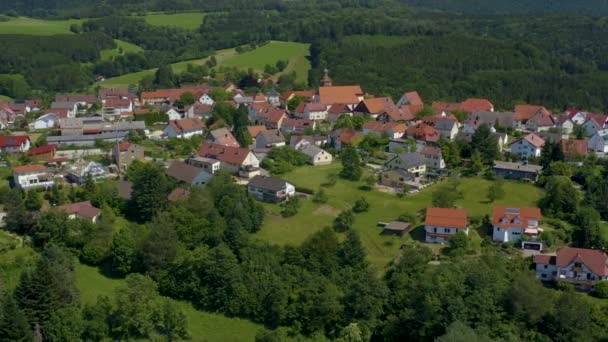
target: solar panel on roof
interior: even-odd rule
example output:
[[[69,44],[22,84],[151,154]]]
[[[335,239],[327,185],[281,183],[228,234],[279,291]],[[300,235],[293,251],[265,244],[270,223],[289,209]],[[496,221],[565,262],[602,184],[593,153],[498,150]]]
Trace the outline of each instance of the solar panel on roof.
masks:
[[[513,214],[515,215],[520,213],[520,209],[518,208],[508,208],[504,211],[508,214]]]

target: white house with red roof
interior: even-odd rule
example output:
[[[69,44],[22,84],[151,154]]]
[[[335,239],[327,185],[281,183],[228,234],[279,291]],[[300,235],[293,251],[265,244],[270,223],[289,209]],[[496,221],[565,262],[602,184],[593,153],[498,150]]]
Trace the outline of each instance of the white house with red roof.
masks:
[[[545,140],[532,132],[524,137],[517,140],[511,143],[510,148],[510,153],[517,155],[522,159],[527,159],[535,157],[540,157],[542,149],[545,144]]]
[[[546,281],[555,281],[572,283],[587,289],[593,289],[595,285],[598,281],[604,281],[608,280],[608,254],[600,250],[566,247],[557,250],[556,254],[542,254],[535,256],[534,260],[537,278]]]
[[[401,97],[396,104],[397,107],[401,107],[405,105],[418,106],[424,107],[424,104],[420,96],[417,91],[412,91],[410,92],[405,92]]]
[[[608,153],[608,129],[598,130],[589,140],[588,143],[588,149],[592,150],[596,152],[604,153]]]
[[[387,136],[391,139],[398,139],[402,137],[407,130],[407,126],[402,123],[392,122],[372,121],[368,121],[363,125],[362,130],[364,135],[372,134],[376,134],[380,136]]]
[[[54,210],[62,212],[68,215],[68,218],[73,219],[79,218],[89,220],[93,223],[96,223],[101,214],[101,210],[93,206],[90,201],[80,202],[67,204],[55,207]]]
[[[232,173],[237,173],[243,169],[259,168],[259,160],[253,152],[246,148],[235,147],[219,145],[217,144],[205,142],[198,151],[198,156],[213,159],[220,161],[220,168],[228,171]]]
[[[524,235],[534,238],[538,237],[540,233],[539,223],[542,218],[541,212],[539,208],[525,207],[514,207],[498,206],[493,209],[492,221],[493,227],[493,240],[504,243],[521,241]]]
[[[42,115],[29,124],[28,127],[32,130],[37,130],[53,128],[57,124],[59,120],[59,116],[56,114],[52,113],[48,113]]]
[[[328,113],[328,108],[326,105],[319,103],[306,103],[303,108],[301,115],[299,117],[304,119],[318,121],[322,121],[327,119]]]
[[[45,166],[37,164],[33,164],[29,165],[19,166],[13,168],[13,180],[14,186],[18,187],[24,190],[34,189],[40,187],[48,188],[54,185],[53,177]]]
[[[173,137],[178,138],[190,138],[195,135],[202,135],[205,128],[205,124],[198,118],[185,118],[187,119],[173,120],[169,121],[169,123],[163,131],[163,136],[171,138]]]
[[[552,115],[543,111],[538,111],[527,121],[525,126],[528,131],[534,132],[538,132],[547,131],[554,127],[556,127],[557,123],[557,119]]]
[[[456,208],[428,208],[426,212],[425,225],[425,241],[428,243],[441,243],[443,244],[449,242],[449,239],[459,232],[462,232],[468,235],[469,230],[468,215],[466,209]]]
[[[31,146],[29,137],[24,135],[19,135],[13,136],[9,135],[7,136],[0,136],[0,152],[11,154],[26,152],[30,149]]]
[[[585,129],[587,136],[591,137],[592,136],[599,131],[608,128],[607,124],[608,122],[608,116],[603,114],[587,114],[587,118],[583,125]]]
[[[343,104],[352,109],[364,99],[364,93],[359,85],[355,85],[351,86],[323,86],[319,88],[318,94],[313,101],[326,105],[328,108],[334,104]]]

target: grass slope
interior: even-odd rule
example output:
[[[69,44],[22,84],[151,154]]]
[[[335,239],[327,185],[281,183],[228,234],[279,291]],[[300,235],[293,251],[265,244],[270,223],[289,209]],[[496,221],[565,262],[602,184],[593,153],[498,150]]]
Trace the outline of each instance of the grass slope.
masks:
[[[117,45],[116,49],[102,50],[101,53],[101,60],[110,60],[115,57],[123,54],[130,53],[136,53],[144,51],[142,48],[134,44],[120,40],[116,39],[114,40]],[[122,48],[122,54],[120,51]]]
[[[254,50],[237,55],[224,61],[219,65],[230,67],[236,67],[246,69],[252,68],[259,72],[263,72],[265,65],[275,65],[278,60],[285,60],[289,61],[288,66],[284,72],[296,71],[299,81],[306,82],[308,75],[308,71],[310,68],[310,61],[306,58],[309,54],[309,44],[290,42],[273,41]]]
[[[216,341],[221,342],[225,341],[230,342],[253,341],[257,332],[262,327],[258,325],[246,320],[235,318],[229,318],[219,314],[208,313],[196,310],[191,304],[183,302],[177,302],[188,318],[188,328],[192,337],[189,341],[202,341],[211,342]],[[114,294],[116,289],[122,285],[125,280],[107,278],[96,268],[77,263],[76,268],[76,279],[83,303],[94,303],[99,295],[107,296],[111,298]]]
[[[61,20],[42,20],[25,17],[17,17],[5,22],[0,22],[0,34],[16,34],[39,35],[72,34],[70,30],[70,25],[82,23],[84,20],[79,19]]]
[[[204,18],[206,14],[199,12],[190,12],[188,13],[177,13],[173,14],[155,13],[150,13],[143,16],[147,23],[154,26],[172,26],[186,29],[191,30],[195,30],[199,28],[202,23]]]
[[[4,231],[0,230],[0,285],[10,290],[14,289],[18,282],[21,274],[24,271],[33,268],[36,260],[36,254],[32,248],[18,245],[16,248],[12,249],[8,246],[15,244],[15,238]]]
[[[420,236],[420,230],[416,230],[401,239],[397,237],[380,235],[381,230],[376,223],[395,220],[402,214],[411,213],[415,214],[431,205],[431,196],[435,186],[430,187],[415,195],[399,198],[394,195],[375,191],[363,191],[358,188],[364,183],[339,180],[334,187],[324,187],[329,199],[328,204],[316,204],[311,201],[305,201],[297,214],[289,219],[279,216],[279,206],[268,206],[265,222],[257,238],[281,245],[298,245],[313,233],[327,226],[331,226],[335,217],[343,210],[350,208],[358,198],[365,197],[370,204],[370,211],[356,215],[354,227],[360,234],[370,262],[379,270],[383,270],[389,262],[397,256],[401,245],[405,241]],[[508,181],[505,185],[505,197],[494,204],[488,203],[485,198],[490,181],[478,178],[462,178],[460,187],[465,197],[456,205],[466,208],[470,217],[480,217],[490,213],[493,205],[534,206],[541,195],[541,190],[529,184]],[[331,165],[316,167],[309,166],[300,168],[282,177],[301,187],[317,190],[326,180],[328,173],[339,172],[341,168],[339,162]]]

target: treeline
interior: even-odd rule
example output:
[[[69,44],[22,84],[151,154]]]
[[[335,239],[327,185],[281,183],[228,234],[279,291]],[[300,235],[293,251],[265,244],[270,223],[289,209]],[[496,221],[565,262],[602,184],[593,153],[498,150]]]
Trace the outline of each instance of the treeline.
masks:
[[[608,5],[605,1],[599,0],[579,1],[557,0],[516,0],[507,2],[499,0],[461,0],[457,1],[445,0],[399,0],[401,2],[414,7],[418,7],[428,9],[437,9],[449,12],[456,12],[473,15],[541,15],[572,14],[581,15],[600,16],[608,14]]]

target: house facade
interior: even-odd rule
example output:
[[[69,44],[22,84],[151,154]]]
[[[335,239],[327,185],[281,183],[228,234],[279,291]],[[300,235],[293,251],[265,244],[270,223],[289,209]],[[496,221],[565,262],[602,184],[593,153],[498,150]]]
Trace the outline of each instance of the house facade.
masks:
[[[168,124],[163,131],[163,136],[171,138],[190,138],[195,135],[202,135],[205,125],[200,119],[196,118],[186,118],[188,119],[175,120],[171,120]]]
[[[331,164],[333,160],[333,156],[328,152],[313,144],[308,143],[299,148],[300,151],[305,154],[308,158],[309,163],[314,166]]]
[[[598,281],[608,281],[608,254],[600,250],[566,247],[558,249],[555,255],[547,254],[542,254],[535,256],[534,260],[537,278],[544,281],[553,281],[571,283],[580,288],[592,290]]]
[[[144,160],[144,147],[136,144],[128,143],[121,143],[119,144],[115,144],[112,150],[112,158],[114,162],[119,168],[124,173],[132,163],[136,160]]]
[[[541,138],[537,135],[532,133],[524,137],[513,142],[510,146],[510,153],[517,155],[522,159],[527,159],[535,157],[540,157],[545,140]]]
[[[28,190],[36,188],[50,188],[54,185],[53,177],[45,166],[37,164],[30,165],[26,165],[12,168],[13,174],[13,185],[24,190]]]
[[[494,163],[493,170],[496,177],[501,178],[519,180],[536,181],[538,178],[542,170],[542,166],[529,164],[526,162],[513,162],[495,161]]]
[[[428,208],[426,212],[425,226],[425,241],[428,243],[448,243],[450,238],[459,232],[462,232],[468,235],[469,231],[468,224],[468,218],[466,210],[458,208]]]
[[[524,235],[534,239],[538,237],[540,233],[539,226],[540,221],[542,218],[540,208],[520,207],[512,207],[498,206],[493,209],[492,223],[493,225],[493,240],[499,242],[505,243],[510,242],[517,242],[521,241]]]
[[[284,180],[276,178],[264,176],[255,176],[250,181],[248,185],[248,193],[252,196],[261,201],[272,203],[280,203],[285,201],[296,194],[295,187],[294,185]]]
[[[13,154],[27,152],[31,146],[29,137],[24,135],[20,135],[18,136],[0,136],[0,152],[9,154]]]
[[[220,161],[220,168],[231,173],[239,173],[240,171],[247,170],[254,171],[259,169],[259,164],[260,162],[256,155],[251,151],[245,148],[225,146],[211,143],[203,143],[198,152],[198,156],[213,159]]]
[[[588,149],[598,152],[603,153],[608,153],[608,129],[598,130],[589,140],[588,143]]]

